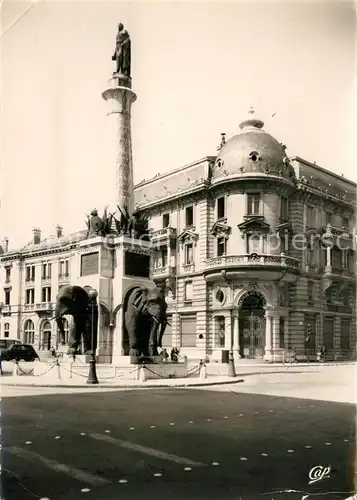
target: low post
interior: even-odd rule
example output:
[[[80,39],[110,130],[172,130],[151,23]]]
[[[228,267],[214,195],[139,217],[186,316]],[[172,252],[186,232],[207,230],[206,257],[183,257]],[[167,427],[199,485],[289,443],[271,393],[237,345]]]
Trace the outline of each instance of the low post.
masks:
[[[236,377],[235,365],[234,364],[234,357],[233,352],[231,349],[229,352],[228,370],[228,376],[231,377]]]
[[[201,380],[205,380],[207,377],[207,372],[206,365],[202,359],[200,361],[200,378]]]
[[[12,374],[13,376],[17,376],[18,374],[18,361],[15,359],[14,358],[13,365],[13,370]]]
[[[145,371],[145,365],[141,365],[140,368],[139,377],[139,381],[141,382],[145,382],[147,379]]]
[[[57,370],[57,377],[60,381],[62,377],[61,376],[61,371],[60,364],[57,358],[56,362]]]
[[[94,312],[96,305],[96,299],[99,293],[93,288],[89,290],[88,294],[91,300],[91,311],[92,315],[91,328],[91,352],[90,354],[91,358],[89,361],[89,373],[87,381],[87,384],[97,384],[99,383],[96,372],[96,363],[94,345],[94,320],[95,316]]]

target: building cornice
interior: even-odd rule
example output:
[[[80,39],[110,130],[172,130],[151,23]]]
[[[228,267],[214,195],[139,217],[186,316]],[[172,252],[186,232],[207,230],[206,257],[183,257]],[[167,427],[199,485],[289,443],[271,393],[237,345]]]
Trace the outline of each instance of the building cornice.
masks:
[[[357,188],[357,184],[355,182],[348,179],[341,175],[335,173],[331,171],[319,166],[314,163],[308,161],[298,156],[292,156],[294,157],[290,157],[290,161],[296,161],[302,163],[306,165],[314,168],[322,173],[327,174],[337,179],[347,183],[354,187],[355,188]]]

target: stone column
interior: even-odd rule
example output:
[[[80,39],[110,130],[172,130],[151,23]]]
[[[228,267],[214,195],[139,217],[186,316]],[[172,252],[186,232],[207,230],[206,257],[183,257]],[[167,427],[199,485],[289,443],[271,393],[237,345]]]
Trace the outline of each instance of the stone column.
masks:
[[[280,316],[278,315],[274,315],[273,318],[273,322],[272,341],[272,346],[273,350],[274,350],[279,347],[280,324]]]
[[[239,333],[239,314],[237,313],[232,317],[233,323],[233,346],[234,356],[237,360],[238,359],[240,358],[240,354]]]
[[[264,359],[268,361],[272,361],[272,315],[271,311],[267,310],[265,314],[266,324],[265,345],[265,350]]]
[[[136,95],[131,89],[131,78],[117,73],[109,82],[110,87],[102,93],[102,97],[108,104],[108,116],[110,116],[116,131],[116,144],[117,148],[116,155],[116,200],[121,209],[126,205],[130,214],[132,214],[134,208],[133,189],[132,141],[131,136],[131,105],[136,99]]]
[[[341,319],[340,315],[335,317],[334,328],[334,336],[333,340],[334,350],[334,359],[336,360],[340,358],[341,356]]]
[[[167,253],[167,264],[170,268],[171,264],[171,252],[170,239],[168,240]]]
[[[326,248],[326,255],[327,259],[326,262],[326,266],[327,268],[331,268],[331,247],[328,245]]]
[[[113,334],[113,344],[112,363],[115,364],[119,361],[120,357],[124,354],[123,351],[123,311],[122,306],[116,314],[115,328]]]

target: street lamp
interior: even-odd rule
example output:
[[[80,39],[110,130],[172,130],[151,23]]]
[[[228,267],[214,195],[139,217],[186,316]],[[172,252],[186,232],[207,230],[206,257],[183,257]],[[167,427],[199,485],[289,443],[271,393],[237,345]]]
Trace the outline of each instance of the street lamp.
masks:
[[[91,358],[89,362],[89,373],[87,381],[87,384],[99,384],[98,379],[96,373],[96,363],[94,345],[94,332],[95,326],[94,324],[96,315],[95,314],[95,308],[97,307],[96,300],[98,294],[97,290],[92,288],[88,291],[88,295],[90,299],[91,309],[91,350],[90,354]]]
[[[231,326],[230,335],[230,347],[228,357],[229,355],[228,362],[228,376],[231,377],[236,377],[235,364],[234,364],[233,343],[233,327],[234,323],[233,318],[233,310],[231,310],[231,321],[230,328]]]

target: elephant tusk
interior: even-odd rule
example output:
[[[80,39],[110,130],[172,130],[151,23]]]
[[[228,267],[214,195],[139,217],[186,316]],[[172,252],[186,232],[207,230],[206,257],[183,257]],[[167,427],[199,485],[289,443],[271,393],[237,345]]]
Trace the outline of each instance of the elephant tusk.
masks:
[[[167,320],[166,323],[165,321],[166,325],[172,326],[171,323],[170,324]]]
[[[161,324],[160,323],[153,315],[152,318],[157,324]]]

